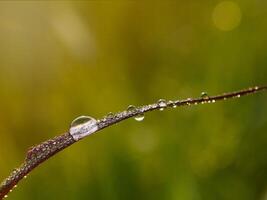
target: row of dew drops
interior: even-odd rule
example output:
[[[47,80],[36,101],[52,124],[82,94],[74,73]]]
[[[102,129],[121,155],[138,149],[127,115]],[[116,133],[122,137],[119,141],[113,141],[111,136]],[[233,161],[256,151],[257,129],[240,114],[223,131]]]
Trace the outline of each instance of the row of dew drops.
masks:
[[[159,110],[162,111],[169,106],[173,107],[171,108],[176,108],[177,106],[177,102],[169,101],[164,100],[166,99],[159,99],[157,103],[159,107]],[[91,120],[97,121],[93,118],[88,116],[81,116],[77,118],[71,123],[71,127],[74,127],[88,122]],[[201,98],[207,101],[205,101],[200,102],[203,104],[206,103],[215,103],[215,100],[209,100],[210,98],[207,92],[202,92],[201,94]],[[145,117],[144,114],[145,113],[141,113],[133,117],[137,121],[143,121]],[[133,105],[129,105],[127,109],[128,112],[137,112],[138,110],[138,108]],[[111,118],[115,115],[111,112],[106,116],[107,120],[109,118]],[[187,100],[189,101],[193,99],[189,98]],[[187,105],[191,105],[188,101]],[[196,104],[196,105],[200,103],[198,102],[194,103]],[[236,96],[239,97],[240,97],[240,95]]]
[[[12,189],[9,190],[9,192],[12,192],[13,190],[13,188],[17,188],[17,184],[15,184]],[[7,198],[8,197],[7,193],[6,196],[5,194],[3,198]],[[27,177],[27,175],[26,175],[22,178],[26,179]]]

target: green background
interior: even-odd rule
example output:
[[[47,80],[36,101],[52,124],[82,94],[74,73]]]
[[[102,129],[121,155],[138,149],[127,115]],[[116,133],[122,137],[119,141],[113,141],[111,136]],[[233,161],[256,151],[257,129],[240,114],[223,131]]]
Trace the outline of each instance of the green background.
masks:
[[[114,112],[126,109],[129,104],[140,105],[155,102],[160,98],[171,99],[181,99],[189,97],[198,97],[202,91],[206,91],[211,95],[236,90],[266,83],[267,71],[267,2],[263,0],[245,0],[235,1],[235,5],[241,10],[241,19],[232,30],[224,31],[214,23],[215,8],[221,1],[201,0],[181,0],[183,1],[165,3],[161,2],[85,1],[78,2],[70,1],[0,1],[0,180],[5,177],[22,162],[28,148],[45,140],[68,130],[70,122],[79,115],[89,115],[98,119],[109,112]],[[9,195],[9,199],[95,199],[118,199],[223,200],[267,200],[267,114],[266,94],[256,94],[248,97],[222,102],[149,113],[141,123],[131,119],[104,130],[77,143],[47,161],[36,169]],[[227,9],[222,11],[222,20],[231,21],[232,14]]]

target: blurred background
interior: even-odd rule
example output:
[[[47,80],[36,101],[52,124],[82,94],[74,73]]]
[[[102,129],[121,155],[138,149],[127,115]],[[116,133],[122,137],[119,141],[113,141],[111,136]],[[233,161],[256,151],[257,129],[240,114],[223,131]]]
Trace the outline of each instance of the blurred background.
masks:
[[[99,118],[108,113],[126,109],[129,104],[140,105],[155,102],[160,98],[171,99],[180,99],[199,96],[203,90],[212,95],[267,83],[267,1],[261,0],[214,1],[182,0],[177,3],[104,1],[0,1],[0,165],[0,180],[5,177],[24,160],[25,153],[29,147],[68,130],[71,121],[80,114]],[[104,130],[79,142],[55,156],[36,169],[9,195],[9,199],[76,199],[115,200],[119,199],[218,200],[267,200],[267,114],[266,94],[256,94],[242,98],[228,101],[150,113],[140,122],[131,119]]]

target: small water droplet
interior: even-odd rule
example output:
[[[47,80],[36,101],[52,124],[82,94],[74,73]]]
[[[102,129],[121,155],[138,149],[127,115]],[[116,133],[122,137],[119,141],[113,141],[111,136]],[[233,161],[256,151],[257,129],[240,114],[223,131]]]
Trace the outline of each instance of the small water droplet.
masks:
[[[132,112],[136,110],[136,107],[132,105],[129,105],[127,109],[127,111]]]
[[[187,98],[187,101],[192,101],[192,98]],[[187,102],[186,104],[190,106],[191,104],[191,102]]]
[[[201,98],[205,99],[209,99],[209,96],[207,92],[202,92],[201,94]]]
[[[5,195],[4,198],[7,198],[8,196],[9,195]]]
[[[133,118],[137,121],[143,121],[145,116],[144,116],[143,112],[142,114],[139,114]]]
[[[27,177],[27,175],[26,175],[22,178],[26,179]]]
[[[162,99],[161,98],[158,102],[158,104],[160,107],[160,109],[158,110],[163,111],[167,106],[166,100]]]
[[[174,103],[176,102],[174,102],[170,100],[169,102],[168,100],[168,104],[172,106],[174,108],[176,108],[178,106]]]
[[[72,121],[71,126],[69,132],[76,141],[84,137],[93,133],[97,130],[98,130],[98,127],[96,119],[93,118],[88,116],[82,116],[78,117]]]
[[[239,94],[238,93],[237,98],[240,98],[242,96]]]
[[[212,103],[215,103],[217,101],[215,100],[213,98]]]
[[[260,88],[257,86],[256,85],[255,90],[258,90]]]
[[[110,111],[107,115],[107,118],[113,118],[113,115],[115,115],[111,112]]]
[[[16,188],[18,186],[16,185],[13,187]]]
[[[10,189],[10,193],[11,192],[14,190]]]

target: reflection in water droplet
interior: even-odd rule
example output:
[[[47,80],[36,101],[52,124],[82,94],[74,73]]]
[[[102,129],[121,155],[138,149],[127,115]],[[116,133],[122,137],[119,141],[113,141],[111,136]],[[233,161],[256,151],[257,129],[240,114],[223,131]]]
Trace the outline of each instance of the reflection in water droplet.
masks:
[[[166,100],[162,99],[160,99],[159,101],[158,99],[158,104],[160,107],[160,109],[158,110],[163,111],[167,106]]]
[[[143,121],[145,116],[144,116],[143,112],[142,114],[140,114],[134,117],[135,120],[138,121]]]
[[[213,98],[212,103],[215,103],[217,101],[215,100]]]
[[[9,195],[5,195],[4,198],[7,198],[8,196]]]
[[[93,133],[97,130],[98,130],[98,127],[96,119],[93,118],[88,116],[82,116],[78,117],[72,121],[71,126],[69,132],[76,141],[84,137]]]
[[[240,93],[238,96],[237,94],[237,98],[240,98],[241,97]]]
[[[27,177],[27,175],[26,175],[22,178],[26,179]]]
[[[13,187],[16,188],[18,186],[16,185]]]

